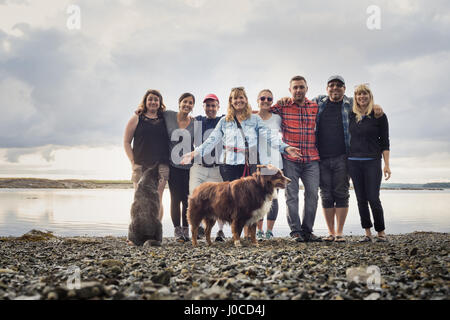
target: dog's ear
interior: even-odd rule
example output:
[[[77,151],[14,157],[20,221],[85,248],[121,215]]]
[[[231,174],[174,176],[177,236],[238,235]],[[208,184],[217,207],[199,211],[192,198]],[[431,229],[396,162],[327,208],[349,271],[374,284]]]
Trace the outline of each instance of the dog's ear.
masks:
[[[268,166],[266,165],[257,165],[257,169],[256,172],[259,173],[261,172],[261,168],[265,168]]]

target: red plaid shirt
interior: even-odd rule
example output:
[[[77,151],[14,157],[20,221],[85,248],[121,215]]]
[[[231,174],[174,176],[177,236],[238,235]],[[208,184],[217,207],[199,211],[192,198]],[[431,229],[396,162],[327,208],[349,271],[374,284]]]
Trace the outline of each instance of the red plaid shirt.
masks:
[[[316,137],[315,132],[316,122],[316,118],[318,111],[318,106],[316,103],[305,98],[305,105],[300,106],[295,102],[291,104],[284,106],[275,105],[271,108],[271,112],[277,114],[281,117],[282,121],[281,125],[283,140],[288,145],[299,148],[302,155],[299,159],[295,158],[287,154],[283,154],[285,159],[295,162],[308,162],[320,159],[316,144]]]

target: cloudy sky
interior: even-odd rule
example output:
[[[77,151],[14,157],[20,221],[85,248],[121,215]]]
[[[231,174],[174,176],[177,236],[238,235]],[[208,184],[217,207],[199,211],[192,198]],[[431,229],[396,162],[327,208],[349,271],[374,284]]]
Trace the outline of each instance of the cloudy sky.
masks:
[[[410,0],[361,1],[233,0],[105,0],[101,1],[53,0],[0,0],[0,177],[23,176],[59,178],[88,178],[129,179],[130,167],[122,147],[122,138],[125,126],[148,87],[160,90],[169,109],[176,110],[178,97],[184,92],[192,92],[197,98],[194,114],[202,114],[201,100],[208,93],[215,92],[223,103],[220,112],[224,114],[230,87],[245,86],[252,106],[256,106],[256,96],[260,89],[271,88],[276,99],[288,95],[289,79],[295,75],[304,75],[309,82],[309,98],[325,92],[326,80],[331,74],[341,74],[347,81],[347,94],[351,96],[355,84],[370,83],[377,103],[382,105],[390,121],[392,182],[415,182],[450,181],[450,98],[448,82],[450,62],[450,4],[445,0],[426,1]]]

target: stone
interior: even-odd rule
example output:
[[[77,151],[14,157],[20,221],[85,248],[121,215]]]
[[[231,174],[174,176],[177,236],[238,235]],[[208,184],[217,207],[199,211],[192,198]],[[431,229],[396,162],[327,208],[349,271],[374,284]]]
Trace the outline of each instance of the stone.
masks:
[[[0,269],[0,274],[5,273],[16,273],[18,272],[10,269]]]
[[[109,260],[105,260],[101,261],[101,265],[104,267],[111,267],[115,266],[119,267],[123,267],[124,263],[123,262],[118,260],[108,259]]]
[[[169,285],[172,274],[170,271],[166,270],[164,271],[159,273],[151,278],[151,280],[155,283],[161,284],[167,286]]]

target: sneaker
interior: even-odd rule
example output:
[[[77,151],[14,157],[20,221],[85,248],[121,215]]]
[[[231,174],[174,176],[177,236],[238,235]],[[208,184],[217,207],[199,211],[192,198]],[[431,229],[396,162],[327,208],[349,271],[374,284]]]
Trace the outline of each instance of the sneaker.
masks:
[[[191,240],[189,236],[189,227],[182,227],[183,233],[183,237],[185,242],[189,242]]]
[[[265,236],[267,240],[273,239],[273,237],[274,237],[272,232],[271,230],[267,230]]]
[[[301,234],[300,234],[295,234],[297,235],[293,236],[295,242],[299,242],[303,243],[308,241],[306,240],[305,239]]]
[[[264,238],[264,232],[262,230],[258,230],[256,233],[256,238],[258,241],[262,241]]]
[[[224,242],[225,240],[225,236],[223,231],[221,230],[220,229],[217,233],[215,240],[217,242]]]
[[[291,233],[290,236],[292,238],[294,238],[294,240],[300,236],[302,235],[298,232],[293,232],[295,233]]]
[[[175,229],[174,234],[177,242],[185,242],[185,240],[181,226],[177,227],[175,227]]]
[[[202,239],[205,235],[205,229],[200,225],[198,228],[198,232],[197,239]]]
[[[319,237],[318,237],[312,233],[311,233],[309,234],[308,234],[304,236],[305,242],[322,242],[323,240]]]

